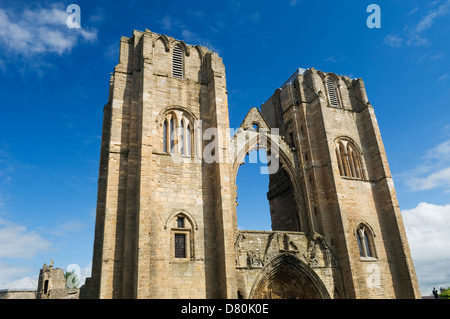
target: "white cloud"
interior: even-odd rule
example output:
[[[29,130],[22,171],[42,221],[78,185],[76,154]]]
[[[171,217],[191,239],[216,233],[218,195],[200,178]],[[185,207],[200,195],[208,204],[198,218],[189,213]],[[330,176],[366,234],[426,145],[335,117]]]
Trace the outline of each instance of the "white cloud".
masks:
[[[80,269],[81,271],[81,277],[80,279],[82,284],[84,284],[86,279],[87,278],[91,277],[92,267],[92,263],[88,263],[90,264]]]
[[[190,43],[197,43],[204,42],[204,39],[199,36],[198,34],[186,29],[185,29],[183,30],[182,31],[182,36],[185,42]]]
[[[427,190],[439,187],[444,187],[446,192],[450,186],[450,167],[444,169],[431,173],[423,177],[418,177],[410,176],[408,183],[410,188],[415,191]]]
[[[71,233],[75,233],[80,232],[80,230],[87,227],[88,226],[84,223],[77,221],[70,221],[63,223],[56,225],[56,227],[50,233],[56,236],[63,236],[67,235]]]
[[[384,42],[386,44],[393,47],[401,47],[405,44],[408,46],[429,46],[430,42],[428,38],[424,35],[425,31],[426,31],[432,27],[436,19],[446,16],[450,11],[450,0],[445,0],[444,3],[437,7],[436,6],[439,1],[436,1],[428,5],[433,8],[426,13],[419,21],[418,23],[412,26],[407,26],[403,29],[408,33],[403,35],[398,35],[390,34],[385,37]],[[406,15],[410,15],[418,11],[418,8],[415,8]]]
[[[404,41],[405,40],[401,37],[397,35],[392,34],[388,34],[384,39],[384,43],[390,46],[395,47],[400,47],[403,45]]]
[[[60,55],[71,51],[77,44],[80,39],[89,42],[94,42],[97,38],[97,30],[85,27],[79,28],[69,28],[66,23],[67,19],[70,14],[66,12],[66,8],[61,5],[54,5],[50,8],[26,9],[19,15],[0,9],[0,46],[4,47],[8,52],[17,54],[22,56],[31,57],[40,54],[52,53]]]
[[[411,15],[418,11],[418,9],[420,8],[416,7],[410,11],[407,15]]]
[[[405,181],[409,188],[414,191],[419,191],[437,188],[442,188],[446,192],[450,192],[450,140],[448,140],[427,151],[421,159],[420,165],[415,169],[401,175],[406,176]]]
[[[175,19],[172,17],[168,15],[165,15],[159,22],[164,30],[170,31],[174,31],[174,29],[179,27],[183,27],[183,25],[180,20]]]
[[[438,8],[431,10],[428,14],[424,16],[416,26],[415,31],[417,32],[421,32],[426,30],[430,28],[433,24],[435,19],[439,17],[445,16],[449,11],[450,5],[450,0],[446,0],[444,4],[440,5]]]
[[[12,282],[24,276],[29,276],[30,273],[33,272],[33,268],[31,267],[12,265],[5,262],[0,261],[0,287],[2,287],[7,284]],[[36,280],[38,276],[38,273],[36,273]]]
[[[448,240],[448,231],[450,228],[450,204],[441,206],[423,202],[418,204],[415,208],[407,210],[402,210],[403,219],[411,252],[421,291],[423,295],[430,295],[432,287],[450,286],[450,252]]]
[[[449,77],[449,75],[448,74],[444,74],[442,75],[435,81],[440,82],[445,82]]]
[[[50,242],[34,231],[28,231],[25,226],[0,218],[0,258],[32,258],[37,254],[50,248]]]

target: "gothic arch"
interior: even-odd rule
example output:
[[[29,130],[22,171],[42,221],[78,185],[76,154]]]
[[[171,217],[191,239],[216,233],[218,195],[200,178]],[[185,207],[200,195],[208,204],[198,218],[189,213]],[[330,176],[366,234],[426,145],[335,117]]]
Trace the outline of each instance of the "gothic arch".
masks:
[[[172,51],[174,47],[178,45],[182,50],[185,55],[188,56],[190,55],[190,51],[189,47],[184,41],[180,41],[174,40],[171,44],[171,49]]]
[[[339,171],[341,176],[349,177],[364,180],[366,179],[366,173],[362,150],[361,149],[358,144],[354,142],[350,137],[342,136],[335,139],[334,144]]]
[[[199,45],[195,45],[194,48],[195,50],[198,54],[200,61],[202,61],[205,54],[202,51],[200,46]]]
[[[287,175],[292,187],[293,197],[293,201],[296,208],[296,213],[299,223],[298,228],[306,232],[312,229],[310,216],[305,201],[305,197],[297,174],[293,155],[289,146],[279,135],[272,135],[267,123],[257,110],[252,111],[258,114],[253,113],[250,120],[248,118],[252,110],[251,110],[234,137],[233,142],[236,148],[234,160],[232,168],[233,170],[233,180],[235,187],[238,172],[240,165],[244,163],[245,157],[250,151],[261,148],[265,149],[269,153],[275,150],[276,154],[270,154],[272,160],[278,161],[278,170],[282,168]],[[259,123],[259,132],[252,129],[251,123]],[[238,144],[244,140],[244,144]]]
[[[164,229],[166,230],[168,237],[169,255],[171,260],[194,260],[196,255],[196,234],[198,230],[198,226],[194,218],[187,212],[183,210],[177,210],[168,216],[164,224]],[[178,225],[178,220],[182,220],[182,225]],[[181,256],[176,254],[181,252]]]
[[[194,230],[198,230],[198,226],[195,220],[192,216],[192,215],[187,212],[184,210],[177,210],[173,212],[166,218],[166,220],[164,224],[164,229],[167,229],[169,225],[169,224],[176,216],[181,215],[185,216],[186,218],[192,226]]]
[[[353,234],[357,241],[359,246],[360,252],[360,258],[377,258],[377,250],[375,244],[375,239],[376,235],[373,229],[367,222],[363,221],[358,221],[360,222],[356,223],[353,229]]]
[[[193,125],[196,120],[197,122],[197,118],[194,113],[191,112],[191,111],[184,107],[180,106],[171,106],[164,108],[156,117],[156,121],[160,127],[161,125],[162,127],[166,114],[167,114],[173,111],[178,111],[183,113]]]
[[[154,47],[157,41],[160,40],[163,44],[165,48],[165,51],[168,52],[170,51],[169,42],[170,42],[167,36],[163,35],[161,35],[156,38],[156,39],[153,43],[153,47]]]
[[[283,253],[271,260],[262,270],[256,278],[248,298],[255,299],[265,299],[269,298],[276,299],[330,299],[330,296],[324,284],[314,270],[293,255],[288,253]]]

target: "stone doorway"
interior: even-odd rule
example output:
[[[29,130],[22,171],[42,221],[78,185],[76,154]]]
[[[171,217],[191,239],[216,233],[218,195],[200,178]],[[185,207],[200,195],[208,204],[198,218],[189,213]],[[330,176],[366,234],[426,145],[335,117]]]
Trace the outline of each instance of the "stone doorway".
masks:
[[[326,288],[320,279],[310,267],[302,262],[294,256],[287,254],[283,254],[276,258],[267,266],[263,269],[254,286],[250,294],[250,298],[257,299],[329,299],[330,297]]]

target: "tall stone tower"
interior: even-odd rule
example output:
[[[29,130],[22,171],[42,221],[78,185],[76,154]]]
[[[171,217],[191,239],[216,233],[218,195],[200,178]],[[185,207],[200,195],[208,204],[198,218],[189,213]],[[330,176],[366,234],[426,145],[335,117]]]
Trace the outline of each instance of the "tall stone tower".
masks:
[[[418,286],[384,150],[372,106],[368,102],[362,81],[313,70],[299,70],[259,109],[251,108],[238,130],[230,135],[224,64],[220,56],[203,47],[188,45],[182,41],[146,30],[121,39],[119,63],[111,76],[109,100],[104,109],[92,275],[89,294],[94,298],[419,298]],[[273,231],[247,231],[238,229],[236,214],[236,177],[247,152],[266,147],[270,163],[268,197],[271,213]]]
[[[331,292],[345,298],[420,298],[419,288],[385,152],[374,110],[367,97],[363,81],[312,69],[298,69],[261,107],[262,113],[271,127],[277,127],[294,152],[296,172],[301,191],[295,211],[284,193],[270,198],[272,217],[288,212],[297,213],[298,220],[292,218],[279,222],[277,226],[286,229],[318,234],[324,237],[339,265],[342,284],[337,283]],[[272,175],[270,189],[275,186],[283,172]],[[296,193],[289,198],[297,198]]]
[[[229,125],[225,71],[222,58],[203,47],[190,45],[166,36],[147,31],[143,32],[134,31],[132,38],[121,37],[120,60],[111,77],[109,101],[104,108],[97,214],[96,220],[91,292],[92,298],[223,298],[236,296],[234,250],[234,230],[232,226],[233,204],[231,198],[230,163],[205,164],[201,158],[203,147],[202,130],[217,128],[224,132],[228,131]],[[217,142],[226,137],[217,136]]]

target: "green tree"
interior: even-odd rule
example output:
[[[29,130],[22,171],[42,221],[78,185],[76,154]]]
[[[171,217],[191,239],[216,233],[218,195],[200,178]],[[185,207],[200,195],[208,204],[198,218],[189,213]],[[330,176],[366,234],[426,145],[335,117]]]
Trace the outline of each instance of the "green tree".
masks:
[[[450,287],[442,291],[439,295],[440,298],[443,299],[450,299]]]
[[[65,272],[66,288],[80,288],[81,282],[81,280],[75,272],[76,271],[67,271],[69,272]]]

